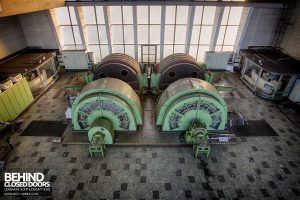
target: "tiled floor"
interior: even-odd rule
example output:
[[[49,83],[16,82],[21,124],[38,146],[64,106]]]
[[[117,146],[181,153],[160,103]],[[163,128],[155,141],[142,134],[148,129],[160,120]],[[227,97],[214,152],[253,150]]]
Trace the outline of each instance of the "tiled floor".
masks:
[[[205,163],[193,157],[193,150],[189,147],[153,147],[145,146],[127,147],[114,146],[108,148],[105,158],[95,157],[89,158],[87,145],[64,145],[52,142],[51,138],[43,137],[29,137],[21,136],[17,133],[13,135],[12,142],[15,148],[7,155],[7,172],[43,172],[53,187],[53,199],[64,199],[68,198],[79,199],[219,199],[300,199],[300,132],[299,125],[289,120],[273,102],[266,101],[256,97],[244,86],[235,74],[222,74],[220,83],[238,88],[232,95],[224,94],[224,98],[231,107],[243,114],[246,119],[265,119],[278,133],[279,137],[244,137],[238,138],[239,144],[235,145],[213,145],[210,156]],[[22,116],[26,119],[20,128],[25,128],[31,120],[37,119],[52,120],[64,120],[64,114],[67,102],[62,89],[65,85],[79,84],[75,74],[68,73],[61,76],[60,80]]]

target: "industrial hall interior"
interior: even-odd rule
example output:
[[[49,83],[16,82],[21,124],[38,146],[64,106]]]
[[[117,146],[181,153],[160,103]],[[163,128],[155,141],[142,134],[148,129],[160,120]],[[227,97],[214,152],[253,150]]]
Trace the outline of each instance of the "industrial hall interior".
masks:
[[[288,0],[101,0],[0,0],[0,199],[16,200],[108,200],[112,199],[139,200],[161,199],[166,200],[186,199],[209,200],[225,199],[230,200],[300,200],[300,0]]]

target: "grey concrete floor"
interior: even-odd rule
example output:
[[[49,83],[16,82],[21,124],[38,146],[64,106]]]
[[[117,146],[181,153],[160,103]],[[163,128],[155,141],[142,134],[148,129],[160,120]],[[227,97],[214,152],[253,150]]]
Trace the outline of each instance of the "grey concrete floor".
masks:
[[[240,81],[237,74],[223,73],[218,84],[233,86],[238,90],[233,95],[223,94],[225,99],[229,106],[242,113],[247,120],[264,119],[272,126],[279,136],[269,137],[240,137],[238,145],[213,145],[209,158],[204,163],[198,158],[194,158],[193,151],[191,147],[160,147],[138,146],[126,147],[114,146],[108,148],[105,158],[97,157],[89,158],[88,153],[88,145],[64,145],[52,142],[52,138],[44,137],[19,136],[19,132],[14,134],[11,141],[15,148],[6,156],[6,172],[43,172],[53,188],[53,195],[49,197],[28,197],[28,199],[178,199],[300,199],[300,132],[299,125],[278,108],[275,103],[261,99],[252,94]],[[21,116],[26,119],[21,126],[22,130],[33,120],[64,120],[64,113],[68,102],[62,89],[66,85],[72,85],[80,83],[75,73],[66,73],[61,75],[60,79],[35,103]],[[5,199],[17,199],[14,197],[8,197]]]

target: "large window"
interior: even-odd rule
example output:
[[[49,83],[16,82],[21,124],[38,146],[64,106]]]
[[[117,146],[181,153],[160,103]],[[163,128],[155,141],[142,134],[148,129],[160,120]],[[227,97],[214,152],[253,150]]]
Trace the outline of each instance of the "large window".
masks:
[[[199,61],[203,61],[204,60],[205,52],[208,51],[212,40],[212,34],[214,22],[215,17],[216,7],[202,6],[196,6],[192,30],[191,41],[190,49],[189,50],[189,54],[191,55]]]
[[[62,50],[75,50],[86,49],[87,52],[93,52],[94,62],[99,62],[106,56],[111,53],[125,53],[141,61],[143,52],[143,61],[147,60],[151,62],[157,62],[169,55],[176,53],[187,53],[193,56],[199,62],[204,61],[205,52],[212,50],[219,51],[233,51],[238,38],[237,36],[242,29],[240,24],[243,7],[192,6],[171,5],[161,6],[159,5],[155,6],[145,5],[147,6],[94,6],[64,7],[50,10],[54,22]]]
[[[52,8],[51,13],[57,33],[60,43],[62,50],[80,50],[84,49],[83,40],[82,42],[80,31],[78,24],[76,12],[74,7],[59,7],[61,8],[53,9]]]
[[[144,54],[143,60],[147,60],[150,62],[154,62],[155,58],[159,59],[160,53],[161,21],[161,17],[162,7],[160,6],[137,6],[137,26],[138,48],[138,57],[140,62],[142,53]],[[141,45],[149,45],[157,45],[157,48],[146,48],[146,46],[144,46],[142,51]],[[152,50],[156,50],[156,52],[150,52],[150,51],[154,51]],[[152,54],[154,54],[156,53],[156,57]]]
[[[225,7],[224,10],[220,28],[219,31],[215,51],[233,51],[234,49],[235,42],[237,37],[238,30],[242,13],[243,7]]]
[[[131,6],[111,6],[109,7],[110,11],[109,13],[110,19],[111,34],[112,40],[112,51],[115,53],[124,53],[129,55],[135,58],[134,35],[133,14],[133,7]]]
[[[104,7],[102,6],[87,6],[83,7],[80,7],[79,9],[81,21],[87,48],[87,52],[93,52],[94,62],[100,62],[103,58],[109,54],[109,44],[106,26],[104,11]]]

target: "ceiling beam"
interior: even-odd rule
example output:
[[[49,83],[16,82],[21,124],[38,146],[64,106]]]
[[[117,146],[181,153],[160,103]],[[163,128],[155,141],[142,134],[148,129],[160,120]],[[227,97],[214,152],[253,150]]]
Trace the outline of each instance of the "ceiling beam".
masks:
[[[293,0],[259,0],[261,1],[255,0],[246,0],[245,2],[239,1],[221,1],[223,0],[215,1],[188,0],[182,1],[178,1],[180,0],[174,1],[171,0],[161,1],[156,0],[152,1],[130,0],[116,1],[94,0],[66,0],[66,5],[69,6],[99,6],[103,5],[107,6],[111,5],[112,6],[119,6],[121,5],[126,6],[148,5],[169,5],[200,6],[229,6],[236,7],[234,6],[240,7],[238,6],[249,7],[272,8],[282,8],[284,4],[289,3],[295,3],[295,1]]]
[[[0,17],[2,17],[20,14],[32,12],[36,11],[52,9],[53,8],[60,7],[65,5],[65,0],[0,0]]]

